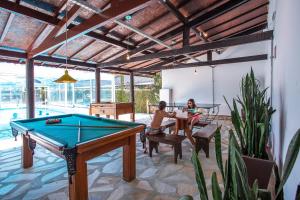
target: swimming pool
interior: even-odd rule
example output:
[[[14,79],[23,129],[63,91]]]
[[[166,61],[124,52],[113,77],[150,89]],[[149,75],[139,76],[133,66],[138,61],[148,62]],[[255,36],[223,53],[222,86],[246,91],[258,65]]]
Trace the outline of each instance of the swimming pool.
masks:
[[[10,124],[8,124],[12,121],[16,120],[25,119],[26,117],[26,109],[24,108],[3,108],[5,109],[0,109],[0,139],[8,138],[11,137]],[[35,117],[51,116],[56,115],[64,114],[66,113],[62,111],[45,108],[38,108],[36,109],[35,110]]]

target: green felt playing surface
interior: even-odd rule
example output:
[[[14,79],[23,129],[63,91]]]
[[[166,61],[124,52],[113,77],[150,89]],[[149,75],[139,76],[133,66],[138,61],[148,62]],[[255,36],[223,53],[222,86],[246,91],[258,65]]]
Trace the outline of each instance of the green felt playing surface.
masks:
[[[19,127],[25,128],[31,130],[32,128],[32,133],[42,135],[53,140],[62,144],[67,148],[73,148],[76,144],[89,141],[94,139],[99,138],[121,131],[141,125],[142,124],[137,123],[114,120],[83,115],[74,115],[63,115],[50,117],[30,119],[28,120],[21,120],[12,122],[12,127],[14,124],[19,125]],[[80,120],[81,126],[123,126],[122,128],[103,128],[85,127],[81,127],[80,135],[80,142],[78,142],[78,127],[59,126],[55,126],[46,124],[46,119],[52,119],[55,118],[59,118],[62,120],[60,124],[66,124],[79,125]],[[128,126],[128,127],[124,128],[124,126]]]

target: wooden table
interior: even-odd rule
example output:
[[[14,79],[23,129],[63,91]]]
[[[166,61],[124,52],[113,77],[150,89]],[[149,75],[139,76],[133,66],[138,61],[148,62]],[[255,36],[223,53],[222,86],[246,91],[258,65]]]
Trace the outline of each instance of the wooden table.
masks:
[[[105,103],[104,102],[102,103],[94,103],[90,104],[89,113],[91,115],[106,115],[107,118],[110,118],[110,115],[113,115],[115,119],[118,119],[120,114],[131,114],[131,120],[134,121],[135,121],[134,103],[113,103],[109,102]]]
[[[174,118],[176,119],[175,130],[176,131],[173,133],[178,135],[179,130],[183,130],[184,132],[184,134],[186,134],[189,140],[194,144],[194,140],[191,133],[192,130],[189,127],[189,120],[192,116],[192,114],[191,114],[186,111],[179,110],[175,110],[176,114],[176,116]]]
[[[63,115],[48,117],[30,119],[11,122],[12,134],[16,137],[18,133],[22,134],[23,141],[22,154],[22,161],[24,169],[33,166],[33,154],[37,142],[40,145],[66,160],[69,178],[69,200],[84,200],[88,199],[88,182],[87,161],[117,148],[123,147],[123,179],[126,181],[132,181],[136,175],[136,134],[144,131],[145,125],[137,123],[129,122],[77,114]],[[76,125],[79,121],[82,127],[78,137],[78,127],[74,126],[63,126],[47,125],[45,120],[56,118],[62,119],[61,125],[67,124]],[[113,126],[118,128],[92,128],[97,126]]]
[[[188,122],[191,117],[191,115],[186,111],[184,112],[180,110],[175,110],[176,114],[176,116],[174,118],[176,119],[175,130],[175,134],[178,134],[179,130],[184,130],[185,133],[189,131],[190,131]]]

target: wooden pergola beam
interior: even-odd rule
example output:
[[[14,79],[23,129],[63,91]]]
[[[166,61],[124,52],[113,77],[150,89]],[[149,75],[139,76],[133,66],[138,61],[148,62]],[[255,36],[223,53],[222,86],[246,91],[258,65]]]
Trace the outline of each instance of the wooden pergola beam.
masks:
[[[58,25],[61,20],[52,16],[42,13],[32,9],[25,6],[20,5],[7,0],[1,0],[0,3],[0,10],[1,8],[9,12],[17,14],[25,15],[25,16],[33,18],[49,25],[53,25],[54,26]],[[127,48],[127,44],[116,39],[93,32],[89,32],[89,33],[84,34],[92,38],[105,42],[105,43],[124,48]],[[129,44],[128,47],[129,49],[133,49],[136,47],[134,46]],[[77,25],[71,24],[68,27],[69,29],[74,27]]]
[[[58,24],[60,20],[59,19],[46,14],[40,12],[32,9],[7,0],[1,0],[0,3],[0,7],[10,12],[12,12],[16,14],[21,14],[30,17],[34,18],[48,24],[56,25]]]
[[[160,0],[160,1],[169,11],[175,15],[177,19],[181,21],[183,23],[187,23],[188,21],[188,19],[182,15],[178,9],[168,0]]]
[[[8,57],[13,58],[23,59],[27,59],[27,53],[20,52],[7,50],[3,49],[0,49],[0,56]],[[47,56],[38,56],[34,58],[34,61],[47,62],[61,64],[66,64],[66,60],[62,58],[51,57]],[[68,65],[80,66],[82,67],[94,69],[98,67],[97,66],[96,64],[79,61],[68,59]],[[133,71],[131,70],[122,68],[112,67],[108,67],[105,69],[110,70],[114,70],[122,72],[126,72],[128,73]]]
[[[63,29],[66,29],[66,25],[67,26],[72,23],[73,20],[78,16],[79,12],[79,11],[81,7],[77,5],[74,5],[70,10],[69,12],[68,10],[68,15],[65,15],[63,19],[57,24],[47,36],[44,40],[40,45],[44,45],[42,44],[45,43],[52,41],[50,40],[56,36],[56,35],[61,33]]]
[[[27,49],[27,51],[31,51],[36,43],[39,39],[44,33],[47,29],[48,25],[49,24],[43,24],[39,31],[35,36],[34,39],[31,43]]]
[[[131,0],[119,2],[116,0],[111,2],[112,3],[110,8],[101,13],[101,17],[99,14],[95,14],[91,17],[85,21],[78,25],[72,28],[67,31],[68,41],[73,40],[85,34],[94,30],[103,25],[109,21],[117,18],[121,16],[141,9],[145,7],[152,2],[148,0]],[[29,57],[34,57],[50,50],[66,42],[65,34],[61,34],[56,37],[50,42],[45,43],[33,50],[29,53]]]
[[[230,1],[220,5],[213,9],[195,18],[186,24],[190,27],[194,27],[204,23],[221,15],[231,10],[236,8],[249,1],[250,0],[241,0],[237,1]],[[168,40],[174,37],[183,32],[184,28],[184,25],[169,31],[163,35],[157,38],[158,39],[162,41]],[[149,42],[148,44],[142,45],[134,50],[130,51],[129,55],[132,56],[145,50],[157,44],[157,43],[153,42]],[[115,59],[116,61],[118,60],[122,60],[126,59],[126,54]]]
[[[259,24],[253,26],[247,29],[248,30],[243,30],[237,33],[235,33],[229,36],[229,38],[239,37],[242,36],[252,34],[262,30],[266,28],[268,24],[267,21],[266,22]]]
[[[160,2],[162,2],[170,12],[174,14],[177,18],[179,20],[185,25],[184,28],[183,34],[183,38],[187,36],[184,35],[187,34],[187,30],[189,32],[190,30],[200,39],[204,41],[208,41],[207,38],[196,29],[194,28],[190,28],[187,24],[189,20],[180,12],[178,8],[177,8],[168,0],[160,0]],[[183,42],[183,46],[186,46],[188,44],[187,39],[184,39]]]
[[[27,59],[27,53],[12,51],[8,50],[0,49],[0,56],[2,56],[12,58],[22,59],[33,60],[34,62],[51,63],[61,64],[62,65],[66,63],[66,60],[61,58],[52,57],[46,56],[38,56],[33,59]],[[75,61],[70,59],[68,59],[68,65],[79,66],[83,68],[80,70],[90,70],[90,69],[94,70],[97,68],[96,64],[83,62],[79,61]],[[108,67],[104,69],[103,68],[103,72],[112,73],[129,74],[134,71],[133,70],[115,67]],[[150,76],[154,75],[152,73],[144,72],[138,72],[134,74],[140,76]],[[21,62],[7,59],[4,59],[0,58],[0,62],[19,63]],[[49,64],[45,64],[54,67],[60,67]]]
[[[157,53],[149,54],[141,56],[133,57],[129,60],[114,61],[103,63],[98,64],[98,67],[103,67],[117,65],[126,63],[135,62],[153,59],[158,58],[170,57],[180,55],[188,54],[197,52],[210,50],[227,47],[240,45],[257,42],[268,40],[272,39],[273,35],[273,31],[266,31],[268,32],[256,33],[258,34],[249,35],[238,37],[216,41],[210,42],[203,44],[193,46],[189,46],[178,49],[164,51]]]
[[[95,39],[100,40],[106,43],[117,47],[121,47],[125,49],[135,49],[136,47],[132,45],[124,43],[124,42],[114,39],[110,37],[93,32],[89,32],[89,33],[84,34],[90,37],[95,38]],[[73,26],[74,25],[70,26],[73,27]]]
[[[133,71],[135,72],[146,72],[160,70],[177,69],[184,68],[197,67],[204,66],[219,65],[236,63],[245,62],[257,61],[266,60],[268,59],[268,55],[266,54],[260,54],[262,55],[246,56],[244,57],[230,58],[218,60],[213,60],[209,61],[192,63],[175,65],[173,66],[163,67],[165,66],[153,66],[143,69],[137,69]]]
[[[66,64],[66,59],[53,57],[45,56],[38,56],[33,59],[37,61],[48,62],[62,64]],[[96,65],[91,63],[89,63],[68,59],[67,62],[70,65],[81,66],[91,68],[93,69],[96,68]]]
[[[6,23],[4,27],[3,31],[0,38],[0,43],[3,42],[3,41],[5,38],[8,32],[9,28],[10,27],[15,15],[14,13],[10,13]]]
[[[15,58],[26,59],[27,57],[27,53],[20,52],[7,50],[3,49],[0,49],[0,56]]]

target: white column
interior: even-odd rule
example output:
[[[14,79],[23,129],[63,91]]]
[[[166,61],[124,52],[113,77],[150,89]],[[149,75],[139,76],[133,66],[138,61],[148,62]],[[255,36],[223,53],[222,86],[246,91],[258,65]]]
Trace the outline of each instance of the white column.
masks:
[[[68,90],[67,83],[65,83],[64,86],[65,87],[64,94],[65,97],[64,102],[65,108],[67,105],[67,96],[68,98],[67,92]]]
[[[73,83],[72,86],[72,106],[75,106],[75,83]]]
[[[116,101],[115,92],[116,92],[115,89],[115,75],[112,75],[112,79],[111,90],[112,95],[111,96],[111,101],[114,102]]]
[[[92,79],[90,79],[90,103],[94,102],[93,101],[93,90],[92,83]]]

